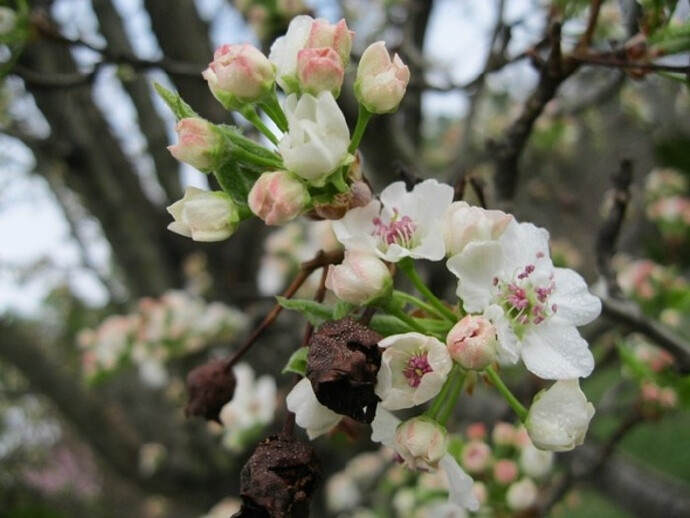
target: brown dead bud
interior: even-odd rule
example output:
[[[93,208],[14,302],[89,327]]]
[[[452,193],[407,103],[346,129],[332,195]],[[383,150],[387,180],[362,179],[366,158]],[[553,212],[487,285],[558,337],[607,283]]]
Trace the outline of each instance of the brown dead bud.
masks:
[[[185,416],[201,416],[209,420],[214,420],[220,422],[219,415],[222,407],[232,399],[236,384],[234,375],[226,360],[214,359],[194,369],[187,375],[186,382],[189,398],[185,411]]]
[[[351,318],[347,317],[343,319],[324,323],[313,334],[309,342],[309,351],[307,361],[307,376],[311,383],[315,394],[320,403],[339,414],[347,416],[364,423],[371,423],[375,414],[376,405],[379,400],[374,391],[381,362],[381,352],[377,343],[383,338],[378,333]]]
[[[240,486],[240,496],[243,502],[242,509],[231,518],[252,518],[256,517],[287,518],[301,518],[309,515],[309,506],[312,495],[321,479],[322,467],[310,445],[304,443],[292,436],[281,434],[267,438],[260,443],[241,471]]]

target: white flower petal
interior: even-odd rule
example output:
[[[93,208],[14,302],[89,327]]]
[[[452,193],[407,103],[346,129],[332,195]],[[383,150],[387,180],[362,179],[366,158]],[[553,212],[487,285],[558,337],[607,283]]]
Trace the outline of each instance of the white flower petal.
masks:
[[[479,502],[472,489],[474,481],[471,477],[464,472],[452,455],[446,454],[439,462],[447,477],[449,486],[449,501],[461,507],[471,511],[475,511],[479,509]]]
[[[527,369],[539,377],[546,379],[571,379],[588,376],[594,368],[594,360],[587,343],[572,324],[571,324],[554,316],[528,330],[523,338],[521,355]]]
[[[295,420],[297,424],[306,430],[310,439],[313,439],[327,432],[337,424],[341,420],[342,416],[325,407],[318,402],[312,388],[311,383],[307,378],[303,378],[293,388],[286,398],[287,409],[295,413]]]
[[[374,419],[371,424],[372,430],[371,440],[382,444],[390,448],[394,449],[396,430],[401,421],[401,420],[385,409],[378,405]]]
[[[554,268],[554,279],[556,288],[549,300],[549,302],[556,305],[558,316],[570,322],[576,326],[586,325],[600,315],[601,309],[601,302],[599,298],[589,293],[587,285],[583,278],[573,270],[564,268]]]
[[[484,312],[483,316],[491,321],[496,328],[497,335],[499,342],[499,362],[506,363],[516,364],[518,360],[521,347],[517,337],[511,327],[509,320],[505,317],[503,309],[499,305],[491,304]]]
[[[499,242],[494,241],[470,242],[461,253],[450,258],[447,262],[447,267],[459,280],[456,294],[462,299],[464,309],[470,313],[483,311],[490,303],[494,290],[492,281],[495,276],[501,272],[504,262],[503,248]]]

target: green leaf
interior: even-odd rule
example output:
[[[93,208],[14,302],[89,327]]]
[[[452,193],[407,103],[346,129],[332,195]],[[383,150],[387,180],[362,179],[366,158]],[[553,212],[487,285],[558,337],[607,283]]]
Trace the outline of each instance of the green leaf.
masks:
[[[352,312],[357,306],[351,304],[344,301],[338,301],[333,309],[332,317],[335,321],[343,318]]]
[[[302,347],[294,352],[291,356],[286,365],[282,371],[283,374],[291,372],[300,375],[305,376],[306,374],[307,363],[308,347]]]
[[[326,305],[312,300],[298,299],[288,299],[277,295],[276,300],[283,308],[300,312],[312,325],[317,326],[327,320],[333,320],[333,309]]]
[[[223,190],[232,197],[239,207],[246,206],[248,195],[252,187],[258,178],[260,174],[248,168],[244,167],[236,160],[230,159],[220,168],[213,173]]]
[[[198,117],[198,115],[177,93],[167,89],[159,83],[155,82],[153,84],[156,91],[171,110],[178,121],[185,118]]]

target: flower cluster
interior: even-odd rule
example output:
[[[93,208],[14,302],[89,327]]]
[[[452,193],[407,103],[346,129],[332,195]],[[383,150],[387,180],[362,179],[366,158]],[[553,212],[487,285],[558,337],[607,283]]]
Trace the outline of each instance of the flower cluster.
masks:
[[[447,438],[463,469],[475,478],[470,491],[478,503],[477,514],[481,516],[508,515],[528,512],[537,502],[542,484],[547,482],[554,469],[554,453],[536,448],[532,443],[525,428],[504,422],[497,422],[490,431],[484,423],[471,423],[462,434],[452,434]],[[398,517],[438,516],[466,516],[465,512],[449,507],[446,501],[450,488],[448,478],[443,470],[412,473],[399,464],[386,463],[388,454],[383,450],[361,454],[348,462],[344,469],[330,477],[326,484],[328,509],[340,516],[368,516],[367,512],[380,500],[392,501]],[[372,481],[379,482],[372,488]]]
[[[216,50],[213,60],[202,74],[215,98],[229,111],[236,111],[256,127],[275,148],[271,149],[246,138],[234,127],[213,124],[199,117],[178,96],[157,85],[159,92],[177,116],[179,141],[168,148],[174,157],[208,174],[214,174],[223,191],[211,192],[189,187],[183,198],[167,208],[174,219],[168,229],[197,241],[218,241],[228,238],[243,220],[255,214],[268,225],[282,225],[305,213],[324,218],[340,218],[349,208],[365,205],[371,200],[371,191],[362,176],[358,158],[354,154],[370,117],[376,113],[386,113],[396,110],[405,92],[410,72],[396,54],[392,60],[383,42],[375,43],[365,50],[358,65],[355,92],[360,105],[360,117],[352,137],[344,115],[337,103],[350,57],[354,34],[343,19],[335,24],[301,14],[292,20],[286,34],[274,41],[268,56],[250,44],[223,45]],[[281,104],[277,95],[276,85],[287,95]]]
[[[657,227],[671,249],[682,249],[687,246],[690,241],[690,181],[688,176],[676,170],[665,168],[658,168],[651,171],[647,176],[645,186],[646,210],[647,216]]]
[[[248,323],[245,314],[220,302],[207,303],[182,291],[170,291],[158,299],[141,298],[134,313],[107,317],[96,329],[83,329],[77,338],[82,351],[84,373],[88,379],[95,380],[124,366],[132,364],[137,365],[142,381],[152,386],[162,386],[168,381],[168,375],[165,364],[171,358],[198,351],[212,343],[232,339],[245,330]]]
[[[179,143],[169,148],[176,157],[216,177],[223,192],[191,191],[168,209],[175,219],[169,229],[202,242],[227,238],[243,220],[254,214],[268,225],[286,225],[301,215],[328,220],[344,253],[319,255],[335,258],[324,264],[316,301],[292,298],[278,299],[283,306],[303,312],[314,327],[285,369],[301,376],[285,399],[290,415],[312,440],[336,428],[343,420],[371,425],[371,439],[394,450],[397,459],[412,471],[429,471],[444,480],[448,501],[438,503],[445,512],[462,513],[479,510],[481,502],[468,471],[483,477],[484,472],[462,466],[463,458],[446,426],[462,393],[483,377],[501,393],[522,422],[536,448],[565,452],[582,443],[594,410],[579,386],[579,379],[591,374],[595,359],[577,328],[594,320],[602,310],[599,299],[590,294],[583,278],[573,270],[556,266],[551,258],[548,231],[497,210],[487,210],[456,200],[454,187],[429,179],[411,186],[396,181],[373,197],[357,150],[371,116],[397,110],[411,76],[398,55],[391,57],[383,42],[372,43],[361,55],[353,88],[359,107],[358,122],[351,133],[338,103],[355,36],[343,20],[334,24],[302,14],[293,19],[286,32],[272,44],[268,57],[250,45],[222,45],[203,75],[216,99],[228,110],[237,111],[259,130],[272,149],[242,136],[237,128],[202,121],[176,94],[158,89],[178,118]],[[535,376],[555,382],[536,396],[527,410],[503,382],[497,370],[520,362]],[[520,479],[515,460],[497,461],[494,475],[514,509],[530,507],[533,482]],[[235,360],[218,364],[223,376],[193,376],[193,381],[209,379],[209,388],[188,383],[196,395],[191,414],[216,418],[218,398],[204,396],[227,393],[231,381],[218,383]],[[419,261],[443,262],[456,283],[450,303],[436,296],[416,270]],[[274,239],[269,258],[286,270],[294,268],[294,253],[288,251],[299,232],[287,225]],[[243,508],[268,512],[277,502],[243,479]],[[261,444],[253,456],[266,460],[268,443],[282,451],[297,444],[291,434],[281,434]],[[403,273],[423,298],[396,289],[395,276]],[[288,491],[280,508],[300,509],[304,502]],[[318,471],[305,450],[301,464],[313,479]],[[327,289],[337,303],[323,302]],[[408,409],[405,421],[393,413]],[[286,94],[281,104],[276,87]]]

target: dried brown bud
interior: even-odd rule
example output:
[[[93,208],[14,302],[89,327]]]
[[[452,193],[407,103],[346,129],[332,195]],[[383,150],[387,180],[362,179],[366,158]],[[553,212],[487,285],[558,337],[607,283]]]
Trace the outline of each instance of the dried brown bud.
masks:
[[[241,510],[231,518],[241,518],[267,517],[275,518],[301,518],[309,515],[309,504],[313,493],[321,478],[322,468],[311,447],[291,436],[281,434],[269,437],[260,443],[241,471],[240,486],[240,493],[243,503]]]
[[[336,321],[326,322],[314,332],[310,340],[307,364],[307,376],[311,383],[315,394],[320,403],[339,414],[348,416],[360,422],[369,423],[373,420],[376,405],[379,400],[374,391],[381,362],[381,352],[377,344],[382,338],[378,333],[349,317]]]
[[[215,420],[220,422],[219,415],[223,406],[232,399],[236,384],[234,375],[226,360],[214,359],[194,369],[187,375],[186,383],[189,394],[189,399],[185,411],[185,416],[202,416],[209,420]]]

